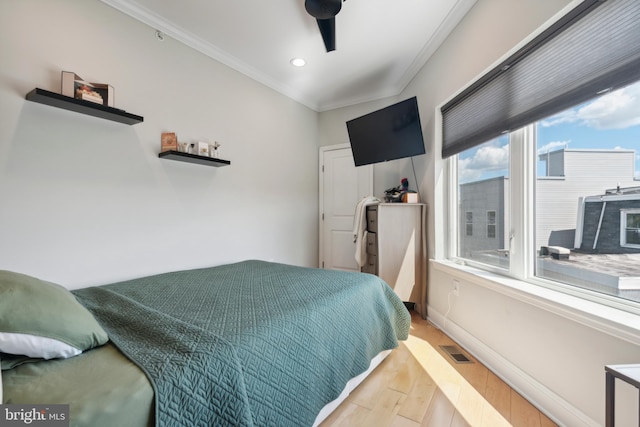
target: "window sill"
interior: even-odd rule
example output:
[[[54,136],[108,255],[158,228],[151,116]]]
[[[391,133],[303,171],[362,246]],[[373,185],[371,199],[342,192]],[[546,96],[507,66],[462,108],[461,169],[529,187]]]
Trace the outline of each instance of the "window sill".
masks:
[[[630,312],[601,303],[582,298],[543,286],[519,280],[469,266],[459,264],[446,260],[431,260],[430,265],[436,270],[455,276],[460,279],[482,286],[486,288],[545,310],[632,343],[640,346],[640,316]]]

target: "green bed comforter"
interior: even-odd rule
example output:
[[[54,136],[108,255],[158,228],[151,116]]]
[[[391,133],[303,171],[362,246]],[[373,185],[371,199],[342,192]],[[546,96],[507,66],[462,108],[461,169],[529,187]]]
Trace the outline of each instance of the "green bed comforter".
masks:
[[[145,371],[154,387],[156,402],[156,425],[161,426],[310,426],[323,406],[337,397],[349,379],[366,370],[371,359],[380,351],[393,348],[408,335],[410,317],[402,302],[388,286],[376,276],[366,274],[305,268],[259,261],[246,261],[235,264],[164,274],[98,287],[77,290],[73,293],[97,318],[118,348]]]

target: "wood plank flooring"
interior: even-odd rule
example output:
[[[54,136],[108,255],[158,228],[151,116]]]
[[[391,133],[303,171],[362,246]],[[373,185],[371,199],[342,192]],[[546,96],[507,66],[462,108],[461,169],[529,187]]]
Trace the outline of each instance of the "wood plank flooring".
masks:
[[[401,343],[400,347],[392,352],[370,376],[343,402],[341,406],[322,423],[320,427],[445,427],[483,426],[548,427],[557,425],[485,367],[467,354],[474,364],[456,364],[439,346],[456,344],[447,336],[413,311],[411,332],[408,340]]]

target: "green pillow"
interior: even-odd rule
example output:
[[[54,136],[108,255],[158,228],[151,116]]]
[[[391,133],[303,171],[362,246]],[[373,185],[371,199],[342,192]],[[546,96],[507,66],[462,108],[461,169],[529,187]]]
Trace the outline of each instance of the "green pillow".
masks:
[[[89,311],[84,308],[67,289],[59,285],[29,276],[0,269],[0,352],[45,359],[73,357],[85,350],[105,344],[108,340],[108,336]]]

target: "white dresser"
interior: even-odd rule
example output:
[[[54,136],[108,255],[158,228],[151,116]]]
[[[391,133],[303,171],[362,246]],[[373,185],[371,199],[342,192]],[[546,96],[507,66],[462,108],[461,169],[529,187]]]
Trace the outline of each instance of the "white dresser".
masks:
[[[422,307],[426,307],[426,273],[427,265],[425,223],[427,206],[423,204],[395,203],[384,203],[367,207],[367,262],[361,271],[377,275],[390,285],[404,302],[417,303],[422,313]]]

